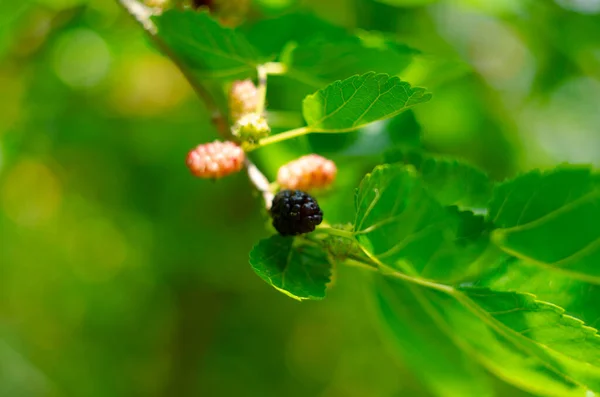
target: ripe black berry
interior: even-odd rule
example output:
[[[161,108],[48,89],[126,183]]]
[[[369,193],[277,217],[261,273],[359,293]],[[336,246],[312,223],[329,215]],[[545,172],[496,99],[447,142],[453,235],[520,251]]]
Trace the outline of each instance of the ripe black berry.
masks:
[[[282,235],[297,235],[311,232],[322,222],[323,214],[316,200],[305,192],[298,190],[282,190],[274,197],[270,212],[273,219],[273,225],[278,232]]]

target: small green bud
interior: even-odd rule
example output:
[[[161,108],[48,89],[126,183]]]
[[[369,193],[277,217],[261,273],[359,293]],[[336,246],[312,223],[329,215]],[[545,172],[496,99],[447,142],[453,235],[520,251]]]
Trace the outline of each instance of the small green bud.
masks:
[[[241,117],[232,128],[232,134],[241,140],[241,141],[253,144],[258,142],[259,140],[268,136],[271,130],[265,118],[257,113],[250,113]]]

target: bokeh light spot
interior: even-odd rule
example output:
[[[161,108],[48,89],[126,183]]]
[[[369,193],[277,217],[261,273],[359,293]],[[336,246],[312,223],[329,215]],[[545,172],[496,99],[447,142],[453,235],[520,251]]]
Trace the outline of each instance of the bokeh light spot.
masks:
[[[91,30],[87,29],[77,29],[64,34],[60,39],[54,49],[53,60],[53,66],[56,74],[64,83],[74,88],[89,88],[97,85],[107,76],[111,62],[111,55],[108,47],[106,43],[98,34]]]
[[[2,207],[7,217],[20,226],[34,227],[43,224],[52,218],[59,209],[62,198],[62,188],[60,182],[56,176],[45,164],[32,160],[23,160],[10,169],[0,189]]]
[[[118,111],[124,114],[144,116],[152,116],[166,111],[178,105],[192,93],[188,83],[174,65],[165,58],[153,54],[127,60],[119,66],[115,76],[111,98],[111,105]]]
[[[112,223],[108,220],[100,217],[94,217],[80,220],[79,227],[66,236],[65,240],[67,255],[76,274],[86,281],[101,282],[108,280],[120,272],[128,255],[128,246],[122,232]]]

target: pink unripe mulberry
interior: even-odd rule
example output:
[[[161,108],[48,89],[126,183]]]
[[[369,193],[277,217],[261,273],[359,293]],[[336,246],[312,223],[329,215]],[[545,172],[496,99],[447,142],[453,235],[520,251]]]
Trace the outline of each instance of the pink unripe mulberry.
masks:
[[[186,163],[193,175],[202,178],[219,178],[241,170],[244,166],[245,154],[243,150],[233,142],[228,142],[215,141],[211,143],[202,144],[190,151],[187,157]]]
[[[235,122],[247,114],[255,112],[258,105],[259,97],[257,88],[249,78],[245,80],[238,80],[233,82],[229,95],[229,108],[231,119]]]
[[[299,158],[281,167],[278,172],[277,181],[280,186],[285,189],[308,190],[328,187],[334,181],[337,173],[337,169],[334,162],[318,155],[314,154],[310,154]]]

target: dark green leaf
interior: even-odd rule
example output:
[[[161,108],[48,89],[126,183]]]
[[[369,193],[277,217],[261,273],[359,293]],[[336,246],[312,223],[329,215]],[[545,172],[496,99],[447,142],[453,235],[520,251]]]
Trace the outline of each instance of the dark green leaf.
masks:
[[[508,253],[521,259],[566,272],[578,278],[600,283],[600,227],[600,190],[589,168],[559,167],[543,174],[538,171],[531,172],[504,183],[497,188],[490,206],[490,218],[498,229],[494,231],[493,239],[496,244]]]
[[[415,53],[413,49],[384,42],[380,43],[368,43],[355,36],[349,36],[345,39],[333,41],[328,37],[321,40],[316,40],[300,45],[292,45],[286,53],[282,60],[288,67],[288,74],[292,77],[318,88],[335,81],[344,79],[357,74],[362,74],[372,71],[394,75],[398,74],[409,65]]]
[[[382,122],[372,124],[351,134],[310,134],[308,139],[314,152],[321,153],[338,154],[343,156],[358,157],[373,157],[367,164],[365,159],[365,165],[372,164],[366,167],[365,171],[372,168],[379,161],[378,157],[392,146],[403,145],[410,147],[420,147],[420,126],[411,110],[407,110],[392,118]]]
[[[492,184],[487,175],[479,169],[465,162],[424,153],[415,150],[396,148],[387,152],[384,157],[386,163],[400,162],[413,165],[419,172],[428,189],[441,204],[448,205],[456,205],[471,208],[485,208],[490,200],[492,191]]]
[[[309,129],[314,132],[343,132],[355,130],[370,123],[392,117],[413,106],[431,100],[431,94],[422,88],[411,88],[409,84],[386,74],[367,73],[361,76],[354,76],[342,81],[338,81],[321,90],[305,98],[303,105],[303,113]]]
[[[251,43],[261,50],[262,53],[267,56],[278,55],[288,43],[293,42],[300,46],[313,40],[323,39],[327,39],[333,42],[348,37],[349,33],[344,28],[337,26],[318,18],[314,14],[304,13],[293,13],[284,15],[276,18],[260,20],[248,28],[246,33]]]
[[[250,263],[254,271],[266,282],[287,295],[298,300],[313,299],[324,299],[326,291],[326,287],[330,280],[331,272],[331,265],[323,248],[311,245],[299,238],[285,237],[275,235],[260,241],[250,252]]]
[[[170,10],[160,15],[152,18],[157,27],[159,36],[177,56],[184,60],[191,68],[210,77],[219,78],[242,78],[256,74],[256,66],[264,61],[247,41],[245,37],[232,29],[223,27],[204,12]]]

